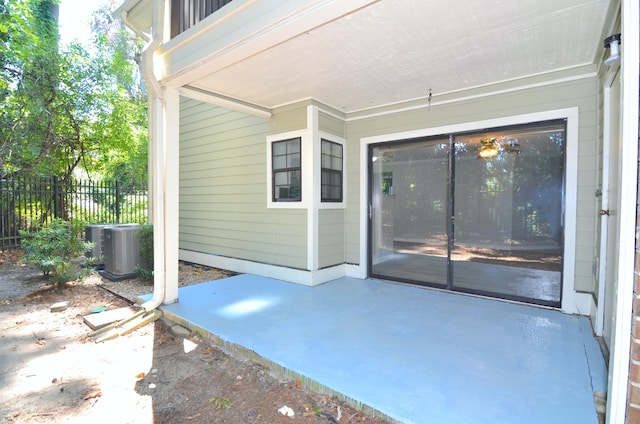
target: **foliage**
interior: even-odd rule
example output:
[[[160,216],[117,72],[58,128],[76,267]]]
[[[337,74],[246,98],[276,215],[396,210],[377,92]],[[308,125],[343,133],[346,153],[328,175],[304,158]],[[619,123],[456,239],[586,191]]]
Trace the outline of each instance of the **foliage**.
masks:
[[[153,226],[150,224],[141,225],[136,235],[138,237],[140,246],[140,254],[143,262],[141,265],[137,266],[135,270],[137,275],[141,278],[148,280],[153,279],[154,259],[153,230]]]
[[[223,409],[231,409],[233,405],[233,404],[227,397],[223,398],[213,397],[209,399],[209,402],[213,404],[215,410],[217,411]]]
[[[84,260],[84,255],[92,249],[93,243],[82,241],[82,235],[84,226],[78,223],[73,223],[59,219],[54,219],[46,226],[36,225],[34,232],[21,230],[20,234],[23,238],[22,245],[27,254],[26,260],[34,264],[47,275],[58,285],[80,278],[88,272],[81,266]]]
[[[84,177],[138,180],[146,180],[147,132],[146,92],[138,73],[135,59],[141,48],[141,41],[127,31],[123,25],[111,16],[111,10],[104,8],[95,12],[93,25],[94,35],[89,46],[76,42],[66,46],[58,46],[56,15],[56,0],[6,0],[0,7],[0,63],[3,71],[0,81],[0,176],[11,174],[57,175],[67,179],[80,170]]]
[[[318,404],[314,403],[312,406],[316,416],[321,417],[322,415],[322,413]]]

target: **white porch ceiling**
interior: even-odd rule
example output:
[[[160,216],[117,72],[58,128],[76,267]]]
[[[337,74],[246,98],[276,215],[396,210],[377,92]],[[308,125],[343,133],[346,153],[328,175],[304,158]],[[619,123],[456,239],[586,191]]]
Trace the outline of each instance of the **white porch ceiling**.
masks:
[[[603,38],[608,35],[607,16],[612,0],[535,0],[517,1],[483,0],[381,0],[366,7],[316,27],[193,81],[189,85],[208,91],[268,108],[272,108],[311,98],[346,112],[350,112],[426,97],[431,89],[435,100],[438,95],[520,78],[599,63],[603,52]]]

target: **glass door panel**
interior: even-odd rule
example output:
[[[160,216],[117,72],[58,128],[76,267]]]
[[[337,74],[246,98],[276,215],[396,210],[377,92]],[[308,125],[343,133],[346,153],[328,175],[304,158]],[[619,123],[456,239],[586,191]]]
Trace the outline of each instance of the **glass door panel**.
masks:
[[[563,184],[565,135],[563,122],[456,137],[452,192],[454,213],[451,255],[452,267],[452,288],[520,300],[533,300],[537,303],[559,306],[561,297]]]
[[[371,276],[558,307],[561,302],[562,287],[565,121],[554,121],[489,130],[476,133],[449,135],[419,140],[408,140],[370,146],[369,272]]]
[[[370,250],[370,274],[377,277],[446,287],[448,275],[448,244],[447,221],[449,158],[449,139],[438,139],[370,148],[371,203],[370,224],[371,243]]]

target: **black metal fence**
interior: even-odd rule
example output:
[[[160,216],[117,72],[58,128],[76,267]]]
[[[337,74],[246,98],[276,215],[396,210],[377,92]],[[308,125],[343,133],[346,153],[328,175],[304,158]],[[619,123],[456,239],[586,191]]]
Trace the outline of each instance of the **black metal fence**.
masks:
[[[0,179],[0,246],[2,250],[13,247],[19,247],[21,243],[20,230],[28,229],[35,225],[45,225],[56,217],[69,221],[79,221],[87,224],[110,223],[146,223],[148,214],[147,191],[146,184],[125,184],[117,182],[74,181],[63,181],[56,177],[43,178],[37,177],[17,177],[8,179]]]

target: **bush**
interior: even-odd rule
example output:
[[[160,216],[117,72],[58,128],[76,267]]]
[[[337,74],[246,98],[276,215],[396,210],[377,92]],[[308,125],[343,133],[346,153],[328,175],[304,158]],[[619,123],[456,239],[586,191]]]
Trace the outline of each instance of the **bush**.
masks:
[[[34,264],[56,284],[61,285],[69,281],[80,279],[89,272],[82,266],[85,259],[84,255],[93,248],[93,243],[85,242],[82,238],[84,226],[80,224],[75,224],[59,219],[54,219],[48,226],[36,225],[34,231],[20,231],[22,238],[22,246],[26,253],[25,259],[29,262]]]
[[[140,250],[140,255],[142,259],[142,264],[141,264],[135,268],[136,274],[141,278],[147,280],[153,279],[154,259],[153,230],[153,227],[150,223],[141,225],[136,234],[139,240]]]

